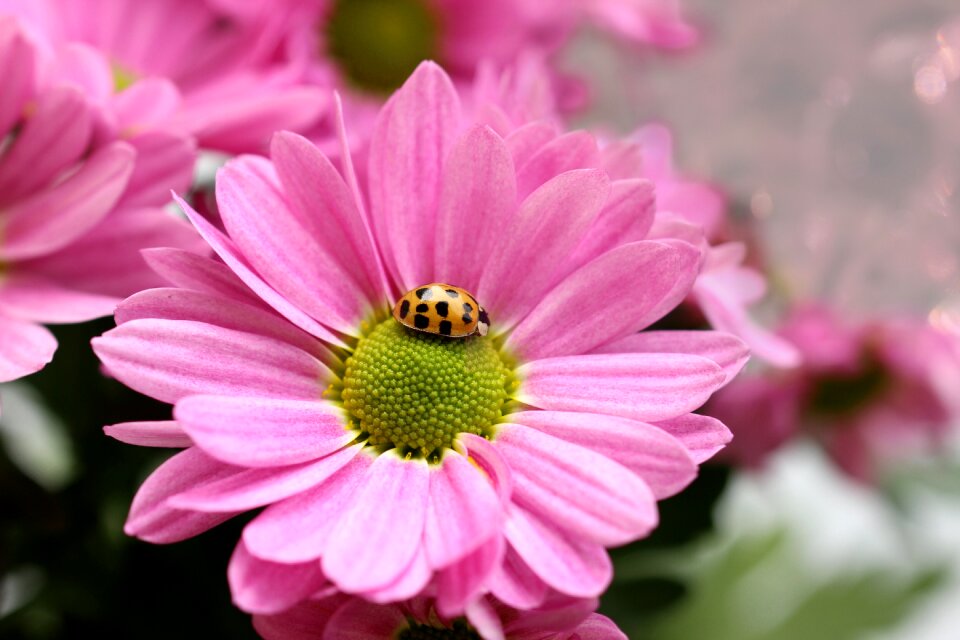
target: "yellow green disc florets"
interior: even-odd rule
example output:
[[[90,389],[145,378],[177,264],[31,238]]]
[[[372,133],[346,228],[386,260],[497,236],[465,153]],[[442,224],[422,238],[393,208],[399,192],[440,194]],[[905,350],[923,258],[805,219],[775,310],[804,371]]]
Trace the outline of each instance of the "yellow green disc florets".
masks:
[[[444,449],[451,448],[458,433],[470,433],[484,437],[492,437],[494,427],[502,417],[512,379],[510,369],[505,365],[490,339],[477,336],[464,339],[453,339],[412,330],[391,319],[378,324],[370,334],[364,337],[346,360],[340,395],[352,426],[367,438],[367,444],[385,449],[396,448],[402,453],[434,460],[441,456]]]

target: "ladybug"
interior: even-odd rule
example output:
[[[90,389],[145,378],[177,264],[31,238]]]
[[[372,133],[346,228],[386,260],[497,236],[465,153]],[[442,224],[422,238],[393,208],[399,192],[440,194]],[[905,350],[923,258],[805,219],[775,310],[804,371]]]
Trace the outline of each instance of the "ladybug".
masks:
[[[486,335],[489,328],[489,319],[486,312],[469,292],[461,288],[443,283],[431,283],[409,291],[400,298],[394,307],[393,318],[409,328],[429,333],[456,338],[468,337],[476,333],[482,336]]]

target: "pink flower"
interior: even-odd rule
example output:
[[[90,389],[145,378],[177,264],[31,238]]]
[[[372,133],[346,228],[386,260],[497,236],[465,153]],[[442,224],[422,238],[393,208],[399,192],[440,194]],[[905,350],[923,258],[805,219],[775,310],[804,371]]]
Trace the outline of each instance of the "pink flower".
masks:
[[[451,619],[436,612],[434,599],[421,597],[402,603],[387,605],[374,604],[355,597],[337,594],[301,604],[280,614],[254,616],[254,627],[265,640],[321,640],[325,638],[351,638],[355,640],[380,640],[410,637],[476,637],[485,640],[627,640],[625,636],[611,620],[594,612],[598,602],[594,599],[575,600],[556,598],[534,611],[518,611],[488,598],[483,598],[471,606],[465,618]]]
[[[960,381],[960,346],[956,339],[919,320],[903,318],[870,320],[853,324],[822,306],[809,305],[796,308],[779,333],[797,347],[803,358],[803,366],[791,372],[762,378],[755,377],[738,381],[712,399],[706,411],[730,424],[736,436],[734,446],[726,452],[730,458],[753,467],[759,465],[778,447],[802,433],[819,441],[841,468],[857,480],[872,481],[885,465],[901,457],[937,446],[960,413],[955,391]]]
[[[187,139],[144,128],[121,139],[119,129],[146,122],[134,104],[142,89],[133,87],[114,97],[109,109],[90,102],[86,88],[97,82],[98,58],[83,48],[48,53],[38,49],[14,19],[0,17],[0,62],[5,83],[0,108],[0,216],[4,230],[0,242],[0,380],[11,380],[39,370],[50,360],[57,341],[40,323],[75,323],[111,314],[121,298],[158,283],[158,279],[142,260],[139,249],[153,245],[188,247],[196,244],[194,231],[158,206],[168,197],[156,182],[181,189],[189,185],[190,173],[181,171],[182,163],[192,164],[195,149]]]
[[[298,72],[270,61],[269,38],[258,25],[231,18],[216,2],[201,0],[0,0],[0,13],[16,15],[29,23],[36,37],[55,47],[68,43],[84,43],[97,49],[112,65],[115,82],[121,87],[141,77],[155,83],[153,105],[169,101],[174,87],[184,96],[168,126],[195,135],[202,147],[231,152],[257,151],[265,148],[271,134],[278,129],[303,130],[315,123],[329,105],[328,92],[300,85]]]
[[[501,133],[464,117],[453,83],[436,65],[425,62],[385,106],[376,125],[365,182],[359,185],[346,149],[338,168],[304,138],[284,132],[273,140],[270,159],[246,156],[232,160],[217,176],[217,198],[226,233],[220,232],[184,204],[184,209],[224,263],[170,250],[148,252],[149,261],[174,287],[139,293],[117,308],[118,327],[94,341],[94,349],[112,374],[134,389],[173,404],[175,421],[108,426],[107,433],[134,444],[186,447],[154,472],[135,497],[125,531],[160,544],[189,538],[243,511],[266,506],[246,527],[227,571],[236,603],[246,611],[273,615],[330,586],[378,602],[405,600],[433,584],[442,615],[457,615],[484,590],[513,608],[536,608],[552,590],[571,597],[596,597],[607,587],[612,569],[604,548],[644,537],[657,523],[656,500],[679,492],[730,436],[721,422],[690,413],[741,369],[747,348],[734,336],[710,332],[641,332],[689,294],[701,260],[699,248],[678,240],[645,240],[653,219],[651,185],[643,180],[613,180],[602,170],[568,168],[591,143],[587,132],[561,134],[539,122]],[[489,336],[453,340],[406,329],[388,314],[401,293],[431,282],[449,282],[474,294],[493,319]]]
[[[748,313],[748,308],[761,300],[766,292],[766,280],[760,272],[746,265],[746,246],[742,243],[721,240],[727,233],[727,199],[717,187],[684,176],[674,168],[672,135],[666,127],[655,124],[642,127],[625,139],[611,142],[604,149],[604,167],[614,175],[622,177],[644,177],[654,182],[657,199],[657,218],[651,235],[658,237],[677,237],[703,247],[705,257],[700,274],[692,290],[684,314],[696,324],[707,323],[710,327],[737,335],[751,347],[753,355],[778,367],[789,368],[799,364],[799,353],[793,345],[755,322]]]

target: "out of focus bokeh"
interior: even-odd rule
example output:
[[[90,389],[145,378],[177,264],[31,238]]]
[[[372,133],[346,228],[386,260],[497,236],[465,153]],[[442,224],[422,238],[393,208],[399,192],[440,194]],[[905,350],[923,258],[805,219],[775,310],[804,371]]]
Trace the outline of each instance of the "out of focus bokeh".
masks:
[[[771,297],[760,317],[771,324],[788,305],[816,298],[854,320],[911,315],[939,330],[960,337],[960,7],[955,0],[777,0],[685,0],[686,11],[703,30],[702,42],[691,50],[667,54],[638,51],[586,32],[563,54],[564,66],[596,80],[595,106],[577,119],[579,124],[613,126],[622,134],[650,121],[666,124],[674,134],[675,160],[685,173],[714,184],[728,196],[735,225],[745,231],[771,280]],[[662,524],[649,539],[614,552],[617,579],[601,606],[633,638],[649,640],[950,640],[960,635],[960,443],[954,428],[935,452],[905,459],[867,484],[842,472],[810,438],[796,438],[754,470],[733,470],[719,461],[706,466],[694,486],[662,504]],[[104,437],[101,426],[124,421],[169,418],[169,409],[92,372],[99,366],[88,345],[112,320],[55,329],[61,346],[53,363],[34,376],[2,387],[3,411],[0,428],[0,638],[42,640],[57,638],[256,638],[246,615],[231,606],[223,570],[245,517],[168,548],[126,538],[121,528],[134,491],[166,453],[125,445]]]

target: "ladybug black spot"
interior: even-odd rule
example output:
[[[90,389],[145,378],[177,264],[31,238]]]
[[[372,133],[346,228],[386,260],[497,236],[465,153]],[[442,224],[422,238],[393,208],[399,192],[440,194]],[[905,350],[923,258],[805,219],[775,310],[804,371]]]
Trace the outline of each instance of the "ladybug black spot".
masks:
[[[448,306],[449,308],[448,302],[444,301],[436,302],[435,309],[437,314],[441,317],[447,317],[448,313]]]
[[[450,335],[452,330],[452,324],[449,320],[444,320],[439,323],[438,329],[440,334],[445,335]]]
[[[445,293],[452,298],[456,298],[459,297],[459,293],[455,290],[451,289],[445,289]]]
[[[466,313],[469,313],[473,311],[473,305],[472,305],[468,302],[464,302],[463,304],[463,308]]]
[[[416,308],[416,312],[421,313],[425,313],[429,311],[429,305],[425,303],[420,303],[422,304],[418,304]]]
[[[406,318],[410,308],[410,304],[408,300],[403,300],[401,303],[399,313],[401,319]]]
[[[470,324],[472,321],[472,316],[468,313],[464,313],[461,319],[464,324]]]
[[[433,291],[427,287],[423,287],[416,290],[416,295],[418,299],[426,301],[431,299],[433,296]]]
[[[414,326],[418,329],[425,329],[429,326],[430,322],[429,318],[424,315],[417,314],[414,318]]]

